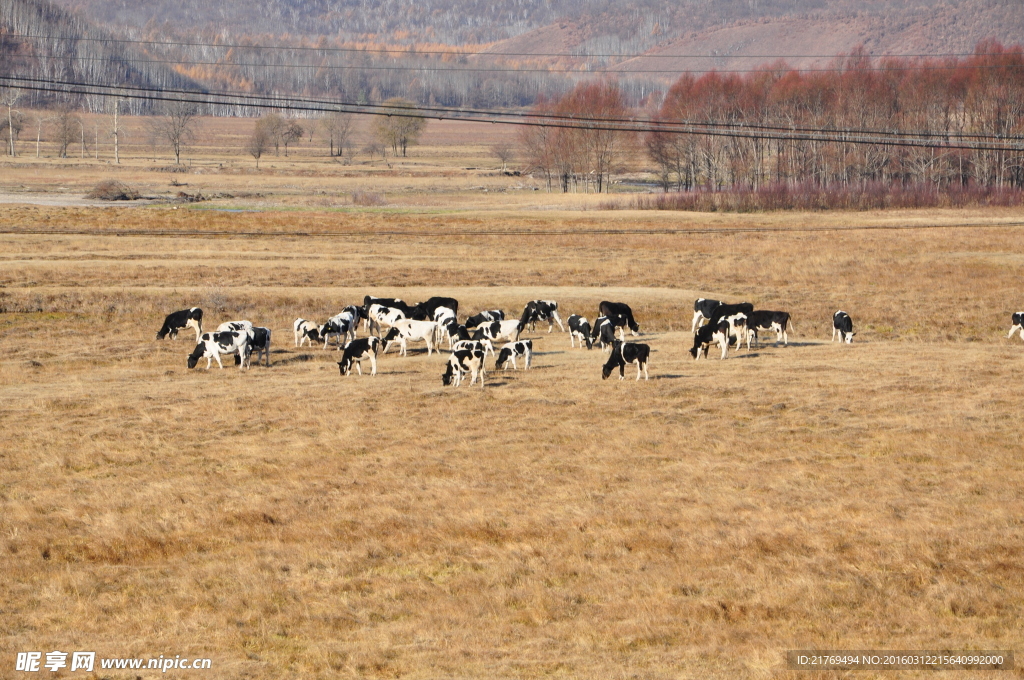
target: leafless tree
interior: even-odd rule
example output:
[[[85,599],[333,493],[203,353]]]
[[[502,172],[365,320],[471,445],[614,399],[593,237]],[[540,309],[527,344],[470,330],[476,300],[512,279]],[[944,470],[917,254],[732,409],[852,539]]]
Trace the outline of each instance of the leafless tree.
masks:
[[[331,157],[342,155],[348,143],[353,127],[353,115],[349,113],[334,112],[327,115],[322,119],[321,124],[325,134],[329,140],[329,148]]]
[[[269,148],[271,141],[265,125],[262,125],[262,119],[256,122],[253,131],[246,144],[246,151],[255,158],[257,170],[259,168],[259,162],[261,157]]]
[[[165,108],[166,114],[155,123],[158,136],[171,145],[175,158],[175,163],[180,164],[181,152],[195,141],[198,127],[198,110],[194,104],[180,100],[171,103]]]
[[[288,146],[302,138],[304,132],[302,127],[296,120],[286,120],[281,131],[281,142],[284,147],[286,158],[288,155]]]
[[[10,156],[16,156],[16,144],[17,134],[21,128],[15,129],[13,105],[14,106],[21,97],[21,90],[9,88],[3,90],[0,94],[0,102],[8,108],[8,151]]]
[[[407,155],[407,147],[417,141],[426,124],[426,119],[414,114],[415,104],[407,100],[394,98],[383,102],[384,106],[399,109],[410,109],[408,114],[378,116],[373,125],[374,136],[381,143],[391,147],[394,155]]]
[[[68,105],[60,105],[52,119],[54,124],[53,128],[55,139],[58,145],[58,154],[60,158],[67,158],[68,147],[76,139],[80,126],[80,120],[78,116],[74,114]]]
[[[499,143],[492,145],[490,150],[492,155],[502,162],[501,172],[506,172],[508,163],[512,161],[515,156],[515,150],[513,145],[508,142],[499,142]]]

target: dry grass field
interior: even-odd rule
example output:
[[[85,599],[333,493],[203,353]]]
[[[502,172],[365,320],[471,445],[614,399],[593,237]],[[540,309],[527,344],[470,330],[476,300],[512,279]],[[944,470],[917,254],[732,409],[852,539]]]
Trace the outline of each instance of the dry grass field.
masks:
[[[11,671],[16,651],[91,650],[103,657],[208,656],[211,671],[96,671],[101,678],[891,678],[892,673],[820,674],[785,670],[786,649],[1021,649],[1024,585],[1021,339],[1006,340],[1010,314],[1023,306],[1024,229],[1017,211],[712,216],[583,210],[589,197],[462,191],[470,162],[449,148],[451,176],[434,192],[401,177],[350,181],[405,198],[376,209],[318,204],[313,181],[292,171],[250,179],[261,200],[133,207],[0,205],[0,506],[0,677],[32,677]],[[531,332],[538,353],[531,371],[488,371],[485,388],[442,388],[443,356],[384,356],[377,377],[339,377],[336,351],[293,347],[290,322],[297,316],[322,320],[368,293],[416,301],[436,294],[457,296],[464,313],[497,306],[516,314],[530,298],[556,298],[563,313],[593,316],[602,298],[630,302],[652,349],[651,381],[601,381],[602,351],[571,350],[564,333]],[[693,299],[700,294],[793,312],[791,343],[694,363],[687,353]],[[171,342],[152,339],[166,312],[193,305],[204,307],[207,327],[241,317],[274,329],[272,367],[187,370],[188,332]],[[65,177],[28,159],[0,167],[0,192],[37,171],[40,190],[90,185],[98,170],[70,164]],[[852,314],[858,334],[850,347],[829,343],[830,316],[839,307]],[[238,175],[180,174],[213,192],[231,189]],[[805,229],[887,225],[992,225],[918,230]],[[701,227],[716,233],[611,233]]]

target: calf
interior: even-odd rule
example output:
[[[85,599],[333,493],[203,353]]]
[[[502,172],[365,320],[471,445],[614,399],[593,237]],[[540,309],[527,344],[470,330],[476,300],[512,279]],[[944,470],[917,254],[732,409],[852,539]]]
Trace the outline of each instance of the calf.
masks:
[[[400,356],[407,356],[407,342],[411,340],[424,340],[427,346],[428,356],[433,352],[433,339],[437,331],[437,322],[407,319],[396,321],[382,341],[383,353],[386,354],[392,344],[397,341],[400,345]]]
[[[709,320],[717,307],[723,303],[717,300],[699,298],[694,301],[694,314],[690,333],[694,333],[703,320]]]
[[[298,317],[293,323],[293,330],[295,343],[295,347],[301,347],[304,343],[308,343],[311,348],[314,341],[319,343],[320,338],[319,331],[319,327],[314,323]]]
[[[649,379],[647,368],[650,350],[649,345],[640,343],[624,342],[616,339],[608,360],[602,369],[602,379],[607,379],[616,367],[620,370],[620,380],[624,379],[624,368],[626,364],[636,364],[638,369],[636,380],[639,380],[642,371],[645,380]]]
[[[730,327],[728,322],[720,319],[715,325],[710,324],[699,327],[694,335],[694,345],[689,351],[695,360],[699,360],[702,352],[706,359],[710,344],[718,343],[722,349],[721,359],[725,359],[730,342]]]
[[[557,311],[558,305],[556,301],[552,300],[534,300],[527,303],[525,307],[521,318],[519,324],[520,329],[524,330],[528,327],[534,331],[537,321],[548,321],[550,334],[553,330],[554,323],[557,323],[561,331],[565,330]]]
[[[325,325],[329,333],[338,337],[338,349],[340,350],[344,344],[355,339],[358,322],[362,314],[359,307],[353,305],[344,308],[340,313],[330,318]],[[327,344],[327,339],[325,336],[325,342],[324,347],[326,350]]]
[[[490,310],[488,311],[482,311],[479,313],[470,317],[466,321],[465,326],[468,328],[474,328],[482,324],[497,321],[505,320],[505,313],[501,310]]]
[[[781,341],[788,346],[788,328],[794,329],[789,312],[758,310],[747,314],[747,329],[757,340],[758,331],[773,331],[777,334],[776,345]]]
[[[318,328],[317,332],[324,343],[324,349],[326,349],[332,336],[336,339],[337,349],[340,350],[345,343],[344,338],[346,338],[349,330],[347,325],[343,326],[336,320],[329,320]]]
[[[575,340],[579,340],[581,348],[585,345],[588,350],[592,349],[593,345],[593,341],[591,337],[592,330],[589,323],[586,318],[578,315],[573,314],[567,320],[567,324],[569,328],[571,347],[575,347]]]
[[[465,374],[471,374],[470,387],[480,376],[481,388],[484,384],[484,357],[480,352],[470,349],[462,349],[453,352],[448,361],[445,371],[442,375],[442,383],[446,386],[450,385],[459,386]]]
[[[1017,312],[1012,314],[1011,321],[1012,325],[1007,338],[1009,339],[1014,335],[1015,331],[1019,331],[1021,339],[1024,340],[1024,312]]]
[[[381,343],[380,338],[373,336],[354,340],[345,345],[341,361],[337,362],[342,376],[350,375],[352,366],[356,367],[358,374],[361,375],[361,360],[369,359],[371,366],[371,376],[376,376],[376,357],[379,351]]]
[[[496,341],[506,339],[512,342],[518,341],[521,328],[520,321],[514,320],[506,320],[502,321],[496,321],[479,326],[471,339],[476,340],[488,339],[492,341]]]
[[[408,311],[407,317],[417,320],[426,320],[439,321],[436,315],[438,308],[447,308],[451,310],[453,315],[457,317],[459,303],[456,299],[448,297],[431,297],[426,301],[419,303]]]
[[[518,370],[516,361],[516,357],[524,357],[525,371],[530,369],[533,352],[532,339],[505,344],[498,354],[495,366],[495,370],[507,368],[507,364],[510,360],[514,370]]]
[[[448,338],[449,349],[451,349],[453,344],[461,340],[470,340],[470,335],[465,325],[461,325],[454,321],[451,321],[446,324],[438,326],[442,336]]]
[[[631,309],[627,304],[607,301],[602,301],[599,305],[599,309],[600,315],[611,317],[618,315],[624,316],[626,320],[631,332],[635,337],[639,332],[639,326],[635,320]]]
[[[236,330],[220,331],[202,334],[199,342],[188,358],[187,365],[189,369],[195,368],[200,358],[208,358],[207,371],[211,366],[211,360],[215,359],[222,370],[223,366],[220,355],[238,354],[239,358],[238,364],[241,370],[248,367],[253,333],[251,329]]]
[[[852,319],[846,312],[839,310],[833,316],[833,326],[832,341],[835,341],[838,333],[840,343],[851,344],[854,335],[853,328]]]
[[[189,309],[173,312],[166,317],[162,326],[156,335],[156,340],[161,340],[168,336],[172,339],[176,338],[178,331],[184,328],[193,328],[196,332],[196,341],[198,344],[202,331],[202,321],[203,313],[201,308],[194,307]]]

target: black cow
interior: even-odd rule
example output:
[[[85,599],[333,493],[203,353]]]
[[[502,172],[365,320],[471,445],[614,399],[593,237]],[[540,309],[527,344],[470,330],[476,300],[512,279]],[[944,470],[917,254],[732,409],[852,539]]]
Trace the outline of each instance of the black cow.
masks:
[[[1009,340],[1014,334],[1018,330],[1023,341],[1024,339],[1024,312],[1017,312],[1012,314],[1011,321],[1012,325],[1007,337]]]
[[[833,326],[832,341],[835,341],[838,332],[840,343],[851,344],[854,335],[852,319],[846,312],[839,310],[833,316]]]
[[[427,301],[421,302],[409,310],[406,317],[416,320],[435,320],[435,311],[440,307],[446,307],[452,310],[455,314],[457,319],[459,303],[456,299],[448,297],[431,297]]]
[[[549,334],[553,331],[554,324],[557,323],[561,331],[565,330],[558,313],[558,303],[553,300],[534,300],[527,303],[525,307],[519,323],[519,329],[526,330],[529,326],[530,330],[535,330],[536,322],[546,320],[549,324]]]
[[[747,326],[748,332],[753,334],[756,342],[758,331],[773,331],[777,334],[776,345],[781,341],[788,346],[788,331],[791,327],[795,332],[795,327],[792,323],[790,314],[786,312],[759,310],[747,314]]]
[[[691,333],[695,332],[698,325],[704,320],[709,320],[717,307],[722,304],[721,301],[702,298],[697,298],[694,303],[694,314],[691,329]]]
[[[635,337],[639,332],[639,325],[635,320],[631,308],[625,303],[602,301],[599,305],[599,311],[601,316],[614,317],[612,316],[620,315],[625,317],[631,332]]]
[[[638,381],[642,372],[646,381],[649,379],[647,371],[650,348],[647,344],[627,342],[616,340],[608,360],[602,369],[602,379],[607,379],[616,367],[620,370],[620,380],[624,379],[624,368],[626,364],[636,364],[638,368],[637,379]]]
[[[694,346],[688,351],[695,360],[699,359],[702,353],[707,358],[709,346],[714,343],[718,343],[722,351],[721,359],[726,358],[727,353],[730,342],[730,324],[723,319],[714,324],[710,324],[699,327],[694,335]]]
[[[376,357],[379,352],[381,341],[378,337],[370,336],[368,337],[354,340],[346,344],[341,361],[337,362],[342,376],[350,375],[353,363],[361,376],[361,361],[369,358],[371,366],[371,377],[376,375]]]
[[[468,318],[465,323],[466,328],[474,328],[482,324],[497,321],[505,320],[505,313],[501,310],[489,310],[487,311],[482,311]]]
[[[709,325],[716,325],[724,317],[742,313],[748,315],[754,311],[752,303],[743,303],[731,304],[721,303],[716,307],[709,318]]]
[[[392,308],[400,309],[406,318],[411,318],[414,307],[409,305],[400,299],[392,298],[379,298],[368,295],[364,297],[364,303],[362,307],[362,318],[367,319],[369,310],[372,304],[378,304]]]
[[[577,338],[583,347],[584,342],[588,350],[593,348],[593,341],[591,337],[592,330],[588,321],[585,317],[573,314],[567,320],[567,324],[569,328],[571,347],[575,347],[575,341]]]
[[[156,335],[156,340],[160,340],[169,335],[170,339],[175,339],[179,330],[188,327],[193,328],[196,332],[196,341],[198,344],[202,331],[202,324],[203,312],[201,308],[194,307],[189,309],[174,312],[168,315],[165,319],[163,325]]]

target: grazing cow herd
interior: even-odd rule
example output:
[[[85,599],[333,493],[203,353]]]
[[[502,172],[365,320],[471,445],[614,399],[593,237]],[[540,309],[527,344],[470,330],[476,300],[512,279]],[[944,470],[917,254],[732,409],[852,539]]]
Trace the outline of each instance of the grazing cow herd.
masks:
[[[377,358],[397,345],[399,356],[407,356],[409,343],[423,342],[429,356],[446,342],[450,353],[442,378],[443,385],[460,385],[465,377],[484,386],[486,355],[495,356],[494,370],[532,368],[535,341],[519,339],[522,332],[535,329],[537,322],[548,321],[550,334],[556,324],[565,331],[555,300],[534,300],[527,303],[519,320],[508,319],[501,309],[484,310],[467,317],[463,324],[458,321],[459,301],[446,297],[434,297],[412,306],[399,299],[365,296],[362,305],[350,305],[321,325],[299,317],[293,322],[294,347],[320,345],[326,350],[332,339],[343,356],[338,364],[341,375],[351,375],[353,365],[360,376],[362,361],[369,360],[371,377],[377,373]],[[712,345],[720,347],[720,359],[726,359],[730,347],[760,346],[760,333],[775,332],[775,344],[788,345],[788,332],[795,329],[789,312],[757,310],[749,303],[730,304],[700,297],[694,302],[692,323],[693,345],[688,351],[695,360],[707,356]],[[208,370],[214,361],[223,369],[222,356],[232,356],[239,369],[250,368],[253,354],[269,368],[271,361],[271,330],[245,321],[224,322],[213,332],[202,331],[203,310],[195,307],[168,314],[155,338],[175,338],[180,330],[191,328],[196,332],[196,345],[186,361],[190,370],[206,357]],[[623,380],[627,363],[637,367],[637,380],[648,377],[650,345],[625,341],[626,328],[636,337],[641,330],[628,304],[602,300],[593,326],[583,315],[573,314],[567,318],[570,347],[592,349],[596,344],[610,353],[601,371],[605,380],[617,369]],[[855,334],[849,313],[839,310],[833,316],[832,342],[851,344]],[[1024,341],[1024,311],[1013,313],[1008,339],[1018,332]],[[360,319],[368,336],[356,338]],[[494,343],[504,342],[497,352]]]

